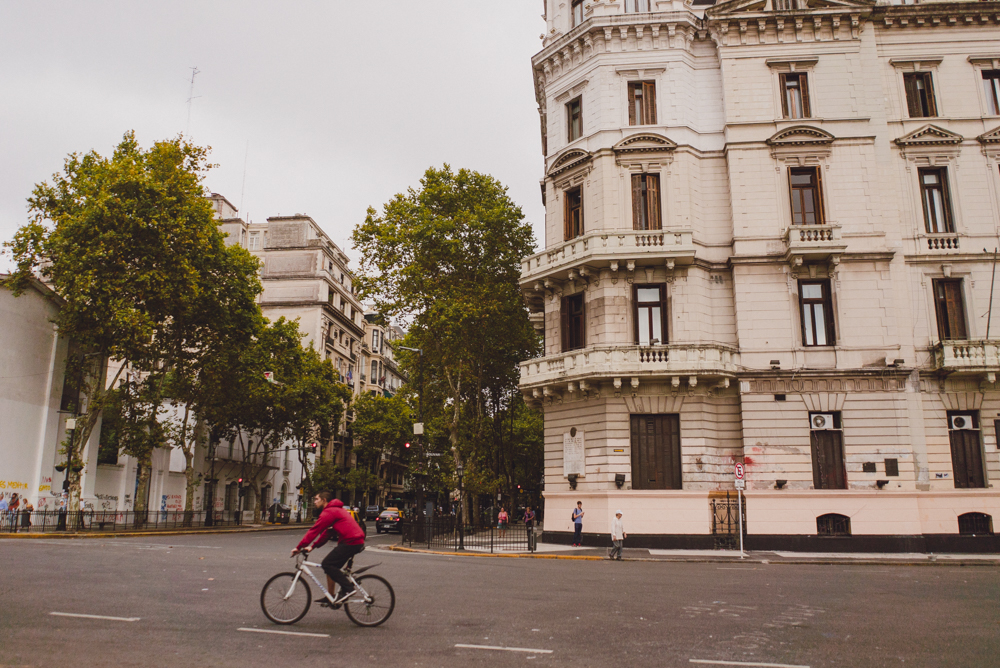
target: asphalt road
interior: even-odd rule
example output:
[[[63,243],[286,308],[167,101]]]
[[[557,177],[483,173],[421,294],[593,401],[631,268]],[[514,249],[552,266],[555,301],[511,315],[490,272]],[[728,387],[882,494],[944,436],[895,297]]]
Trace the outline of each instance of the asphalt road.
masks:
[[[272,626],[259,609],[259,591],[267,577],[292,565],[287,554],[302,532],[284,532],[144,538],[0,540],[0,666],[510,666],[642,666],[698,668],[725,661],[802,666],[1000,666],[1000,570],[988,567],[926,566],[922,567],[666,563],[474,558],[383,552],[373,548],[399,540],[396,536],[373,536],[357,565],[382,562],[375,570],[393,584],[398,599],[394,616],[382,627],[367,629],[354,626],[343,613],[313,606],[304,620],[291,627]],[[322,634],[330,637],[292,636],[245,632],[242,627]],[[52,612],[140,618],[133,622],[57,616]],[[455,644],[548,650],[523,652],[459,647]]]

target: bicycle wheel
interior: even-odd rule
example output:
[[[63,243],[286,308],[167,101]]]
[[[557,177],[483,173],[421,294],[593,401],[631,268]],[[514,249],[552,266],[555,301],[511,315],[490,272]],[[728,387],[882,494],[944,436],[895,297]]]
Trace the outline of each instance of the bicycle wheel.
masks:
[[[385,579],[377,575],[365,575],[356,579],[358,583],[368,596],[363,599],[359,593],[347,600],[344,604],[344,608],[347,615],[355,624],[365,627],[372,627],[380,625],[390,617],[394,609],[395,597],[392,587]]]
[[[302,619],[308,611],[312,601],[310,589],[304,578],[300,576],[297,582],[295,582],[296,573],[287,572],[277,574],[267,581],[262,590],[260,600],[262,609],[266,617],[273,622],[279,624],[292,624]]]

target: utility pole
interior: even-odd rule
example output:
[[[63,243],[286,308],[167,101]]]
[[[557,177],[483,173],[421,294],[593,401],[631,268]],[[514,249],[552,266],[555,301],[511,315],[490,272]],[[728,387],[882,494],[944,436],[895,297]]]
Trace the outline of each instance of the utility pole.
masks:
[[[424,388],[423,387],[423,357],[421,349],[403,346],[399,346],[400,349],[418,353],[418,423],[414,425],[414,434],[418,439],[418,455],[422,466],[426,464],[425,442],[423,436],[423,413],[422,409]],[[416,502],[418,515],[424,512],[423,503],[423,481],[419,473],[415,476],[417,481]]]

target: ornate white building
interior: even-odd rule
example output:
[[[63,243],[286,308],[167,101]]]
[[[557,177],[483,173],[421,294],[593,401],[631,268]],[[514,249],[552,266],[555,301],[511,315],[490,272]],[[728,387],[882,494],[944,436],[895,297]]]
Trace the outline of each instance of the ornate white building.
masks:
[[[672,0],[546,0],[543,48],[532,60],[544,140],[545,250],[522,261],[522,289],[545,342],[543,356],[521,363],[522,393],[544,410],[546,450],[545,527],[549,540],[570,535],[570,508],[583,500],[588,541],[604,541],[615,509],[624,509],[632,546],[711,546],[716,543],[713,501],[734,487],[734,463],[747,467],[747,546],[759,549],[997,550],[991,519],[1000,512],[998,429],[1000,425],[1000,315],[991,317],[993,256],[1000,217],[1000,3],[985,2],[885,5],[859,0],[736,0],[714,5]]]

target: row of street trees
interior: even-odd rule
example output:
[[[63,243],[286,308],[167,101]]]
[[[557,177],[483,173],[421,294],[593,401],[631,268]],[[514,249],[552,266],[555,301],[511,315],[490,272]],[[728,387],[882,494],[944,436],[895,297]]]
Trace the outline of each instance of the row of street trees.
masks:
[[[540,342],[528,319],[518,285],[521,259],[534,251],[533,234],[520,209],[508,197],[506,188],[491,176],[464,169],[455,172],[447,165],[426,170],[419,187],[397,195],[378,212],[370,207],[365,221],[355,228],[352,239],[361,256],[357,282],[363,298],[371,299],[380,313],[410,325],[404,344],[421,352],[398,351],[398,357],[409,376],[410,410],[416,405],[413,394],[422,391],[426,433],[419,451],[409,457],[410,470],[433,491],[454,490],[453,470],[460,465],[464,467],[464,485],[475,506],[481,495],[500,493],[516,505],[518,491],[538,491],[543,472],[544,456],[541,415],[526,406],[518,390],[518,362],[537,354]],[[380,425],[379,434],[395,434],[393,424]],[[426,458],[426,451],[449,453],[450,457]],[[400,443],[400,437],[385,439],[385,443]]]
[[[140,468],[135,510],[145,511],[152,453],[156,447],[177,447],[186,458],[187,510],[192,510],[196,486],[195,445],[225,438],[238,442],[244,456],[244,476],[257,498],[261,474],[271,453],[292,441],[301,455],[305,442],[333,435],[351,395],[334,368],[313,350],[303,348],[296,322],[266,322],[255,301],[261,289],[258,260],[238,245],[226,245],[202,183],[210,167],[207,150],[179,138],[158,142],[144,151],[129,132],[110,157],[72,154],[51,181],[38,184],[29,200],[30,219],[5,246],[17,269],[2,283],[20,295],[36,274],[52,288],[60,306],[56,327],[73,343],[66,368],[87,403],[74,407],[78,426],[62,446],[70,468],[71,509],[78,509],[80,453],[103,415],[108,425],[104,445],[137,458]],[[114,360],[115,376],[107,378],[107,359]],[[274,371],[276,384],[264,380],[263,370]]]

